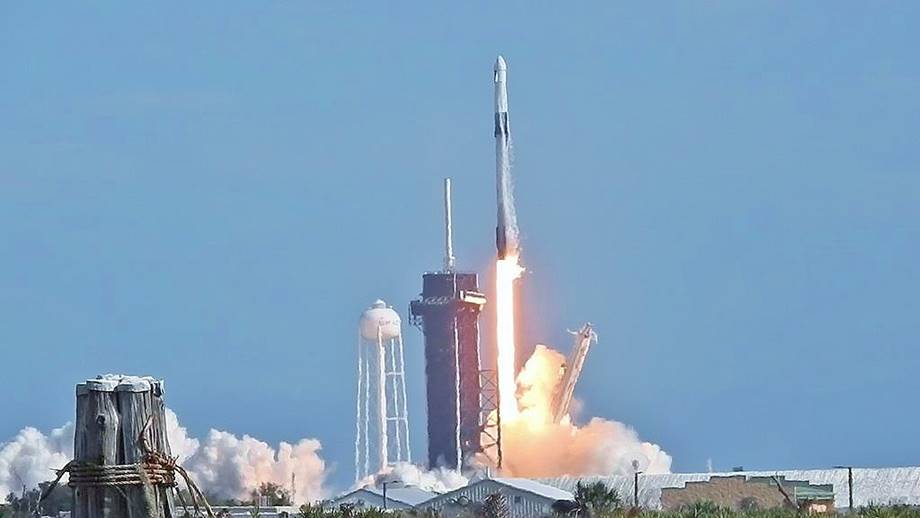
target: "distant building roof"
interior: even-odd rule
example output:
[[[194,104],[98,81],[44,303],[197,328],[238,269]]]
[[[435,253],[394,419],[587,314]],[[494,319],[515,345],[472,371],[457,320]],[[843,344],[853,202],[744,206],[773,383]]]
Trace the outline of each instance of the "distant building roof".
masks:
[[[532,479],[522,478],[493,478],[494,481],[511,487],[553,500],[571,500],[574,498],[573,493]]]
[[[388,487],[387,492],[387,498],[407,504],[411,506],[415,506],[429,500],[438,494],[412,486],[405,486],[403,487]],[[366,488],[371,492],[378,494],[383,497],[383,490],[372,486],[372,488]]]
[[[276,518],[285,516],[292,517],[296,516],[298,509],[294,506],[270,506],[268,507],[261,507],[259,511],[260,516],[267,518]],[[252,516],[253,507],[249,506],[229,506],[217,505],[212,507],[215,513],[222,511],[226,511],[232,518],[243,517],[248,518]],[[190,516],[194,516],[196,512],[193,507],[178,507],[181,516],[183,511]]]
[[[465,486],[437,496],[417,507],[417,509],[429,509],[446,518],[459,518],[475,510],[475,506],[481,506],[491,495],[500,494],[506,498],[510,518],[539,518],[550,514],[552,505],[558,500],[572,500],[574,496],[570,492],[529,479],[513,478],[485,478],[472,482]]]
[[[821,501],[826,500],[834,500],[835,496],[833,489],[828,489],[826,485],[822,485],[818,486],[795,486],[793,489],[793,497],[796,502],[813,501],[817,500]]]
[[[386,494],[387,500],[404,504],[409,507],[413,507],[429,500],[437,495],[437,493],[431,492],[412,486],[406,486],[396,487],[388,486]],[[379,497],[382,502],[383,494],[382,489],[374,487],[363,487],[342,494],[332,499],[333,504],[347,500],[351,497],[360,494],[370,494]]]

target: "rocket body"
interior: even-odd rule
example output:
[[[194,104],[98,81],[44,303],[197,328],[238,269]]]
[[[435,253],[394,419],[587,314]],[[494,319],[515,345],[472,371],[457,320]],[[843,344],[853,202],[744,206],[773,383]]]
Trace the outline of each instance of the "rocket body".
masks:
[[[495,62],[493,79],[494,85],[494,133],[496,141],[496,167],[497,213],[496,242],[498,257],[500,259],[518,255],[519,240],[512,188],[511,173],[511,139],[508,107],[507,84],[507,65],[500,55]]]

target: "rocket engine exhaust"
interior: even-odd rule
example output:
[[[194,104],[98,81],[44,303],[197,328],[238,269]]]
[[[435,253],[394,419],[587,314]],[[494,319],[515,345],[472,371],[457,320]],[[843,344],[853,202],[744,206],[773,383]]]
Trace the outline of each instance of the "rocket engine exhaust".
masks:
[[[497,210],[496,242],[497,250],[495,307],[496,319],[497,376],[498,380],[500,413],[504,418],[511,418],[517,415],[515,376],[516,350],[514,283],[523,271],[519,264],[519,235],[513,197],[511,175],[511,139],[508,109],[507,82],[507,67],[503,57],[498,56],[493,71],[494,93],[494,133],[496,141],[496,176]]]
[[[647,473],[667,473],[670,469],[671,457],[657,445],[641,441],[635,430],[619,422],[595,417],[582,426],[573,422],[570,410],[579,373],[594,335],[591,326],[586,326],[579,332],[572,358],[567,364],[565,355],[539,344],[520,372],[516,373],[516,281],[524,271],[520,264],[520,239],[515,210],[511,174],[511,139],[507,85],[507,64],[500,55],[494,65],[494,116],[496,147],[496,176],[497,210],[496,240],[497,252],[495,297],[498,394],[499,398],[498,420],[500,424],[498,464],[486,453],[483,463],[497,466],[505,477],[549,477],[565,475],[632,475],[637,469]]]

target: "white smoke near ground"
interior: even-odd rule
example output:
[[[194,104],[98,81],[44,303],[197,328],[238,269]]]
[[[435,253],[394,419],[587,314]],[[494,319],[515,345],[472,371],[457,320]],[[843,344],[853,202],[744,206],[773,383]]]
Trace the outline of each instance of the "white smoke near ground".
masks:
[[[165,408],[165,422],[171,455],[177,458],[177,462],[182,466],[191,457],[196,453],[199,448],[200,442],[196,439],[189,436],[186,428],[181,425],[175,412],[168,408]]]
[[[382,487],[383,482],[400,486],[411,486],[435,493],[443,493],[466,486],[470,480],[458,471],[441,467],[428,470],[414,464],[403,462],[399,462],[374,475],[365,478],[355,483],[353,489],[364,487]]]
[[[559,423],[554,423],[552,404],[555,392],[562,380],[565,357],[557,351],[539,344],[517,378],[518,389],[517,396],[520,413],[509,420],[503,420],[503,475],[519,477],[539,477],[632,474],[637,469],[646,473],[670,473],[671,457],[656,444],[642,441],[635,430],[620,422],[594,417],[584,425],[575,425],[568,416]]]
[[[222,498],[249,499],[252,491],[264,483],[274,483],[290,491],[293,481],[293,498],[296,503],[310,502],[326,497],[325,481],[327,473],[325,462],[320,455],[321,443],[314,439],[303,439],[294,444],[282,442],[276,447],[247,435],[239,437],[231,433],[212,429],[203,440],[190,437],[186,429],[181,426],[174,412],[166,409],[166,426],[172,455],[178,457],[179,464],[186,468],[203,491]],[[23,428],[12,441],[0,444],[0,496],[21,491],[23,484],[28,489],[34,488],[41,482],[54,478],[53,470],[64,466],[73,456],[73,426],[68,424],[46,435],[32,427]]]
[[[23,428],[12,440],[0,444],[0,501],[10,493],[21,493],[24,489],[31,489],[37,487],[39,483],[54,478],[53,469],[62,467],[71,459],[73,452],[73,427],[70,422],[62,427],[53,430],[47,435],[32,427]]]
[[[304,439],[293,445],[282,441],[276,449],[264,442],[247,435],[238,437],[230,433],[212,429],[197,451],[188,458],[184,465],[202,488],[221,497],[241,499],[247,498],[252,490],[261,484],[269,482],[277,484],[284,488],[294,487],[293,500],[298,503],[314,501],[324,496],[325,463],[319,455],[320,443],[314,439]]]

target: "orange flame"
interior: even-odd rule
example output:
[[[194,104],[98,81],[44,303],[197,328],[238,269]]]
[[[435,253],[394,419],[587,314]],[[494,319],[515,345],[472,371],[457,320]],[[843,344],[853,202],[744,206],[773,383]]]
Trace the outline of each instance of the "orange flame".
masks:
[[[515,368],[515,315],[514,282],[524,271],[520,264],[517,256],[508,256],[496,262],[496,292],[495,299],[496,315],[497,373],[499,390],[500,408],[502,419],[511,419],[518,415],[516,395]]]

